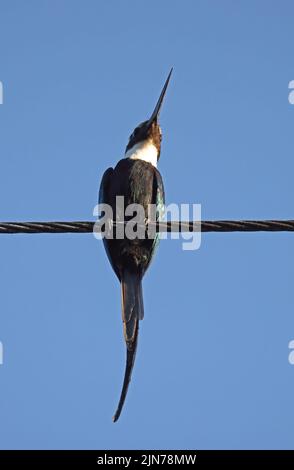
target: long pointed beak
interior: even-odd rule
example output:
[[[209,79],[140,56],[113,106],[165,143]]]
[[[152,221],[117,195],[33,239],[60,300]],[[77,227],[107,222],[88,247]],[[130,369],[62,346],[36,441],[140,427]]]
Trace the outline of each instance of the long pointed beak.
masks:
[[[150,125],[153,121],[157,121],[162,104],[166,91],[168,86],[173,69],[172,67],[171,69],[165,83],[159,98],[154,110],[149,120]]]

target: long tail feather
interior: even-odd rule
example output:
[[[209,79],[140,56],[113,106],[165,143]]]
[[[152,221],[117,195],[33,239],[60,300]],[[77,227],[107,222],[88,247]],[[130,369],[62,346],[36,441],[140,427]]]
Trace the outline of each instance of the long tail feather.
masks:
[[[122,296],[122,316],[124,328],[124,334],[127,347],[126,361],[126,365],[123,385],[119,402],[117,409],[113,417],[113,421],[116,422],[120,415],[124,404],[128,389],[135,360],[138,338],[139,324],[139,320],[143,318],[144,314],[143,303],[141,279],[138,275],[131,273],[125,272],[121,278]]]
[[[139,324],[137,323],[136,333],[135,334],[135,338],[132,349],[126,348],[126,365],[123,385],[120,398],[117,409],[113,417],[113,422],[116,422],[119,418],[125,401],[128,389],[135,360],[137,346],[138,334]]]

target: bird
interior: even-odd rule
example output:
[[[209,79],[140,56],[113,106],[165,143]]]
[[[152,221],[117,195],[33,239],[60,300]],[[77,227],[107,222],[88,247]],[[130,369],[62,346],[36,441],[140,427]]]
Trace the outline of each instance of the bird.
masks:
[[[99,191],[99,204],[110,206],[117,225],[119,220],[126,222],[129,218],[117,208],[117,197],[120,197],[126,207],[133,203],[143,208],[144,216],[142,222],[147,229],[149,209],[152,204],[155,209],[155,221],[160,222],[164,217],[165,194],[162,178],[157,166],[161,151],[162,132],[159,123],[159,115],[173,69],[169,73],[155,107],[149,119],[139,124],[130,136],[125,151],[124,157],[116,164],[115,168],[109,168],[103,173]],[[126,346],[126,362],[124,378],[118,406],[112,419],[115,423],[119,418],[124,405],[133,369],[137,349],[139,326],[139,321],[143,319],[144,315],[142,288],[142,279],[151,262],[159,241],[159,234],[155,233],[153,237],[133,237],[129,240],[126,236],[120,237],[115,236],[115,226],[113,236],[103,236],[103,241],[106,253],[112,267],[121,285],[121,295],[123,330]]]

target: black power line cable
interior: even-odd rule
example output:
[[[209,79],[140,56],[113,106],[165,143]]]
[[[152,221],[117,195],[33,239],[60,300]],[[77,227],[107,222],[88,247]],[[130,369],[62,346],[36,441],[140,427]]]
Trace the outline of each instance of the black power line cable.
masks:
[[[156,223],[156,231],[161,232],[200,232],[235,232],[279,232],[294,231],[294,220],[218,220],[214,221],[183,221],[181,222],[175,221]],[[17,234],[21,233],[25,234],[40,233],[92,233],[95,225],[95,231],[99,232],[99,222],[81,221],[68,221],[64,222],[0,222],[0,234]],[[154,227],[154,223],[149,224]]]

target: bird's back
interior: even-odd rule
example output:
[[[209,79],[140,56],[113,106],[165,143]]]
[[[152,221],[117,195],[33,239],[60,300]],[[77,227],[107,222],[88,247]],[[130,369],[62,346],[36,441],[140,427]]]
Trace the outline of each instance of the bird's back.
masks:
[[[154,209],[157,208],[153,214],[154,219],[159,221],[164,203],[164,190],[161,176],[158,170],[154,166],[147,162],[140,160],[135,160],[126,158],[119,161],[108,180],[107,187],[104,191],[106,195],[104,202],[110,204],[113,210],[114,220],[123,220],[127,221],[135,216],[136,212],[132,213],[134,206],[130,207],[129,215],[123,213],[127,207],[133,204],[137,204],[141,206],[144,216],[139,218],[142,225],[150,216],[150,204],[153,204]],[[127,267],[143,276],[151,261],[157,242],[158,236],[152,239],[145,238],[143,239],[137,238],[129,239],[126,237],[122,240],[116,239],[112,240],[104,239],[108,255],[112,264],[119,270]],[[118,196],[121,196],[120,202],[123,202],[124,207],[117,211]]]

